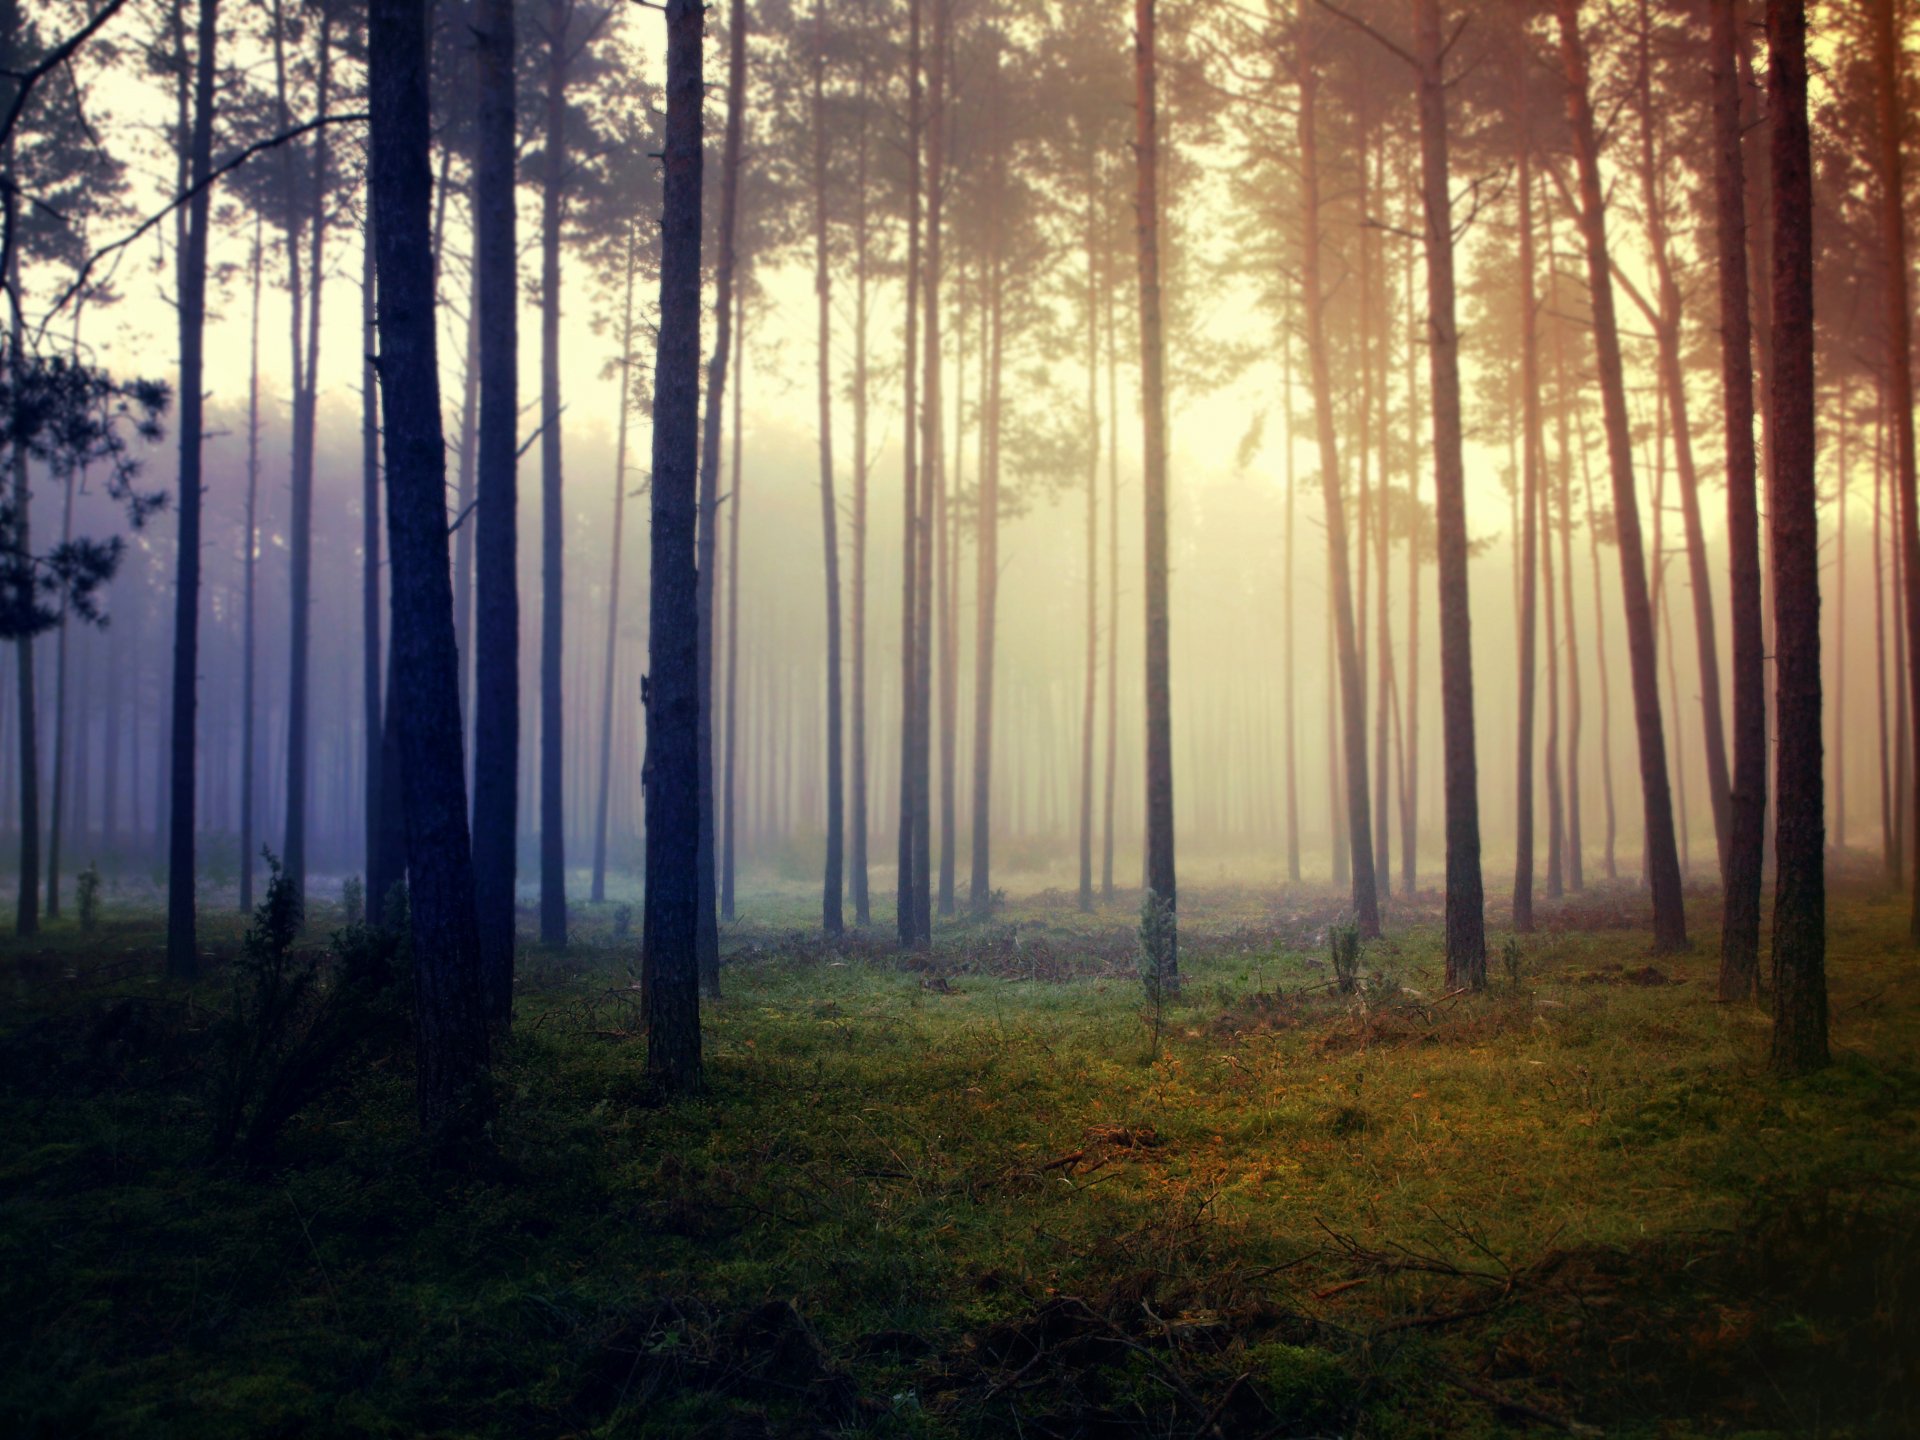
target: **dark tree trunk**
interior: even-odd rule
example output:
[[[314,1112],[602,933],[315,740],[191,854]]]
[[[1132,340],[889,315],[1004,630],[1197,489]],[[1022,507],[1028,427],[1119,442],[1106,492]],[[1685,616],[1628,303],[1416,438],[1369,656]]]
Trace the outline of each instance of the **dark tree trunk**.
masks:
[[[908,208],[904,353],[902,606],[901,611],[901,733],[899,758],[896,911],[897,938],[903,949],[913,947],[917,936],[915,876],[918,833],[913,768],[916,723],[914,705],[919,659],[916,652],[918,630],[915,619],[919,482],[918,349],[921,219],[921,159],[922,97],[920,0],[909,0]]]
[[[1423,206],[1429,283],[1429,345],[1434,421],[1434,451],[1446,840],[1445,932],[1447,982],[1481,988],[1485,982],[1485,931],[1480,849],[1464,471],[1446,107],[1439,0],[1419,0],[1416,9],[1419,60]]]
[[[1599,683],[1600,755],[1604,820],[1604,866],[1609,882],[1618,878],[1616,850],[1617,816],[1612,761],[1610,664],[1598,618],[1604,613],[1599,531],[1585,423],[1582,415],[1579,432],[1584,507],[1589,539],[1589,560],[1596,625],[1595,657]]]
[[[695,558],[700,378],[703,7],[698,0],[666,0],[667,90],[659,327],[655,375],[646,774],[644,976],[647,998],[648,1074],[657,1086],[680,1095],[700,1088],[702,1072],[697,955],[698,866],[693,843],[698,838],[698,662]]]
[[[1826,1065],[1828,1009],[1825,974],[1825,850],[1814,321],[1813,183],[1807,105],[1806,0],[1768,0],[1767,19],[1770,60],[1769,96],[1772,134],[1773,370],[1771,381],[1772,439],[1768,514],[1773,553],[1778,740],[1777,766],[1776,883],[1773,918],[1774,1068],[1791,1074]]]
[[[188,207],[179,278],[180,411],[179,416],[179,516],[171,718],[167,970],[173,977],[190,980],[198,974],[194,903],[196,871],[195,843],[196,815],[195,755],[198,661],[205,318],[212,135],[215,112],[216,52],[218,37],[218,0],[201,0],[197,24],[193,114],[189,168],[194,197]],[[23,828],[22,934],[33,934],[25,856],[35,837],[31,826]],[[23,738],[30,737],[31,665],[22,660]],[[23,747],[22,792],[35,783],[37,765],[29,744]]]
[[[305,895],[310,778],[310,667],[312,611],[312,530],[317,434],[317,402],[330,162],[326,128],[315,131],[310,192],[298,195],[289,151],[287,244],[290,282],[295,294],[292,310],[293,397],[289,540],[290,588],[289,698],[287,711],[284,869],[301,898]],[[325,115],[331,96],[332,14],[323,8],[316,16],[317,113]],[[304,263],[299,254],[303,225],[308,243]],[[307,294],[301,297],[303,263]]]
[[[1646,866],[1652,894],[1655,949],[1663,953],[1685,949],[1686,930],[1662,720],[1659,704],[1653,624],[1635,488],[1631,437],[1607,244],[1597,134],[1589,91],[1587,50],[1579,29],[1578,0],[1555,0],[1568,85],[1568,111],[1579,174],[1579,218],[1586,246],[1597,358],[1615,503],[1615,515],[1639,747],[1645,822]]]
[[[590,899],[595,904],[604,903],[607,860],[607,836],[612,789],[612,740],[615,690],[618,677],[617,653],[623,556],[624,508],[627,486],[629,432],[632,409],[632,357],[636,334],[634,295],[639,249],[639,230],[637,221],[628,227],[620,335],[619,394],[610,549],[606,641],[603,654],[602,696],[593,857]]]
[[[1881,245],[1889,289],[1886,296],[1888,409],[1892,439],[1892,482],[1899,513],[1899,536],[1908,657],[1920,656],[1920,515],[1916,509],[1916,471],[1912,357],[1912,320],[1904,210],[1905,190],[1902,136],[1905,114],[1901,91],[1900,45],[1893,0],[1872,0],[1874,65],[1878,94],[1880,208]],[[1920,943],[1920,844],[1913,847],[1911,938]],[[1920,663],[1910,663],[1906,673],[1909,714],[1920,714]],[[1776,260],[1775,299],[1779,298],[1784,277]],[[1773,38],[1775,5],[1769,4],[1769,37]],[[1919,762],[1910,767],[1910,776],[1920,777]],[[1780,344],[1776,335],[1775,362],[1778,367]],[[1915,790],[1914,805],[1920,809],[1920,790]],[[1786,823],[1784,795],[1780,823]],[[1776,598],[1776,618],[1782,613]]]
[[[1572,528],[1572,480],[1571,405],[1565,362],[1565,325],[1555,327],[1555,343],[1558,494],[1560,511],[1561,609],[1567,676],[1567,717],[1565,765],[1566,854],[1568,887],[1576,893],[1584,890],[1584,861],[1579,752],[1583,719],[1581,682],[1574,603]],[[1549,227],[1549,274],[1557,274],[1557,258],[1552,245]]]
[[[1146,871],[1150,902],[1165,905],[1170,928],[1177,913],[1171,723],[1168,578],[1166,409],[1159,245],[1158,132],[1156,57],[1156,0],[1136,0],[1135,70],[1136,94],[1137,221],[1141,338],[1146,626]],[[1177,930],[1170,933],[1165,954],[1156,956],[1158,985],[1163,989],[1179,984]],[[1364,739],[1364,721],[1358,709],[1351,706],[1350,723]],[[1363,924],[1377,932],[1377,916],[1363,915]],[[1351,643],[1351,606],[1345,619]],[[1363,777],[1360,798],[1363,813],[1365,801]]]
[[[1514,931],[1524,934],[1534,931],[1535,808],[1534,804],[1537,628],[1542,427],[1535,276],[1537,272],[1533,215],[1532,140],[1524,127],[1528,104],[1526,82],[1531,54],[1518,53],[1517,117],[1522,129],[1517,148],[1518,241],[1521,333],[1519,382],[1522,419],[1522,468],[1517,677],[1516,860],[1512,910]]]
[[[833,471],[831,355],[831,273],[829,259],[827,196],[827,142],[824,94],[827,40],[823,0],[814,0],[815,43],[812,58],[812,163],[817,339],[816,345],[820,506],[822,521],[827,633],[826,850],[822,889],[822,923],[825,933],[838,936],[843,930],[844,868],[841,640],[838,523]]]
[[[735,915],[736,808],[735,802],[739,632],[740,516],[742,493],[743,391],[745,358],[744,289],[736,291],[734,303],[733,337],[740,351],[732,389],[733,421],[733,443],[730,455],[731,476],[729,489],[727,559],[728,584],[726,634],[726,706],[724,722],[725,757],[722,784],[722,813],[723,839],[720,899],[722,916],[730,921]]]
[[[871,921],[867,720],[867,554],[870,465],[869,414],[870,394],[869,353],[871,261],[870,174],[872,141],[869,114],[873,82],[870,44],[862,46],[858,99],[860,118],[857,139],[853,229],[855,289],[853,383],[853,488],[851,521],[850,674],[850,768],[847,810],[848,886],[854,906],[856,925],[865,928]]]
[[[380,583],[380,512],[379,421],[376,368],[375,241],[370,213],[363,238],[362,295],[362,578],[362,739],[365,749],[362,797],[366,875],[372,881],[381,812],[383,742]],[[369,915],[378,918],[383,897],[376,889],[368,892]]]
[[[1406,247],[1407,336],[1408,472],[1407,686],[1404,701],[1404,759],[1401,798],[1403,890],[1409,898],[1416,893],[1417,872],[1421,629],[1420,580],[1425,533],[1420,502],[1420,410],[1417,378],[1418,326],[1413,244]]]
[[[940,305],[945,134],[945,63],[952,0],[931,0],[934,16],[933,39],[927,60],[926,169],[926,220],[924,294],[924,376],[920,415],[919,500],[916,517],[914,722],[912,771],[915,834],[913,878],[914,944],[922,949],[931,945],[932,895],[932,803],[931,784],[934,645],[934,530],[943,469]]]
[[[68,619],[63,609],[55,636],[55,696],[52,728],[54,748],[50,790],[45,913],[48,919],[59,919],[61,854],[67,795],[68,712],[67,701],[70,661]],[[61,541],[63,547],[71,542],[75,477],[70,473],[65,480]]]
[[[541,401],[540,412],[542,565],[539,758],[539,923],[541,944],[561,948],[567,943],[567,914],[565,890],[563,649],[564,645],[564,534],[562,401],[560,389],[561,245],[567,172],[566,103],[570,3],[558,0],[550,6],[545,102],[544,161],[541,188]]]
[[[473,720],[470,687],[474,667],[473,644],[473,583],[476,524],[474,518],[478,455],[478,426],[480,363],[480,318],[478,302],[478,255],[469,267],[470,283],[463,370],[456,509],[459,524],[454,536],[453,583],[456,643],[459,653],[459,676],[464,740],[468,738]]]
[[[1317,120],[1318,78],[1303,39],[1300,61],[1299,150],[1302,192],[1302,279],[1307,341],[1314,400],[1328,543],[1330,599],[1341,721],[1338,741],[1344,762],[1346,835],[1353,908],[1363,937],[1372,938],[1380,934],[1370,831],[1364,699],[1357,644],[1345,502],[1340,470],[1324,314],[1326,299],[1322,278]]]
[[[260,422],[259,405],[260,300],[263,280],[262,222],[257,214],[250,263],[250,352],[243,570],[240,820],[239,908],[242,914],[252,914],[255,860],[256,812],[256,568],[259,530],[258,499]],[[113,797],[118,745],[117,726],[110,726],[108,754],[108,837],[111,844],[117,831]]]
[[[1110,903],[1114,894],[1115,811],[1118,751],[1118,641],[1119,619],[1118,591],[1119,475],[1118,436],[1118,355],[1115,293],[1119,289],[1115,247],[1110,222],[1106,248],[1109,264],[1105,303],[1108,411],[1108,512],[1106,748],[1103,811],[1102,896]],[[1293,539],[1289,528],[1289,547]]]
[[[1099,356],[1099,294],[1095,218],[1097,175],[1093,157],[1089,154],[1086,197],[1087,319],[1087,413],[1088,435],[1085,548],[1086,617],[1080,772],[1079,838],[1079,907],[1089,913],[1093,907],[1093,847],[1095,724],[1098,677],[1098,579],[1100,419],[1098,400]]]
[[[1897,880],[1901,872],[1896,856],[1896,837],[1893,819],[1893,796],[1889,766],[1890,745],[1888,699],[1886,602],[1885,591],[1887,577],[1886,554],[1883,536],[1886,500],[1884,443],[1886,427],[1884,383],[1877,387],[1876,402],[1873,525],[1872,529],[1874,602],[1874,630],[1879,789],[1882,830],[1882,864],[1888,879]]]
[[[699,481],[699,514],[696,562],[699,691],[697,757],[699,787],[698,911],[696,925],[696,956],[701,988],[707,996],[718,998],[720,985],[716,898],[716,828],[713,750],[714,605],[719,514],[719,462],[731,343],[738,181],[746,100],[746,12],[743,0],[732,0],[729,10],[729,71],[722,179],[719,253],[716,271],[716,333],[709,365]],[[837,838],[830,827],[829,850],[835,850]],[[837,705],[837,668],[831,701]]]
[[[473,860],[485,1015],[491,1026],[504,1027],[511,1019],[513,981],[519,750],[519,606],[517,580],[518,287],[515,194],[515,18],[512,0],[478,0],[475,15],[478,101],[474,196],[480,381],[475,527],[476,610],[475,617]]]
[[[423,1131],[442,1144],[478,1142],[487,1113],[487,1039],[479,982],[479,951],[464,786],[435,324],[435,300],[429,236],[430,170],[426,7],[423,0],[373,0],[370,19],[371,190],[379,283],[379,368],[384,417],[388,527],[392,559],[392,643],[409,694],[398,724],[412,883],[410,891],[419,1115]]]

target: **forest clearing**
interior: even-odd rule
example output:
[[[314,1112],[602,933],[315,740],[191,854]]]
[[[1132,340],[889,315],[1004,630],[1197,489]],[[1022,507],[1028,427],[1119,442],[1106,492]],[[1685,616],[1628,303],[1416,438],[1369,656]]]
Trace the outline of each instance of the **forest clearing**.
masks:
[[[1902,907],[1884,887],[1850,876],[1832,910],[1833,1066],[1784,1086],[1767,1072],[1765,1013],[1717,1003],[1707,955],[1650,958],[1624,886],[1569,900],[1550,932],[1513,942],[1484,995],[1443,990],[1432,896],[1409,902],[1393,937],[1365,946],[1355,993],[1338,992],[1324,938],[1337,895],[1193,890],[1183,912],[1188,970],[1155,1061],[1126,909],[1084,916],[1058,891],[943,930],[930,954],[809,933],[802,890],[756,894],[726,938],[725,1001],[706,1010],[708,1088],[701,1100],[662,1106],[644,1079],[638,1006],[610,907],[595,907],[565,953],[527,949],[517,1031],[495,1060],[497,1169],[481,1175],[422,1171],[405,1067],[376,1059],[297,1119],[264,1169],[207,1163],[210,1028],[227,1002],[217,977],[185,995],[155,989],[156,915],[114,909],[90,944],[60,929],[5,950],[11,1019],[0,1042],[0,1170],[6,1177],[0,1300],[17,1328],[0,1387],[0,1428],[14,1435],[1069,1435],[1904,1434],[1917,1423],[1920,973],[1897,952]],[[341,923],[323,907],[307,944]]]

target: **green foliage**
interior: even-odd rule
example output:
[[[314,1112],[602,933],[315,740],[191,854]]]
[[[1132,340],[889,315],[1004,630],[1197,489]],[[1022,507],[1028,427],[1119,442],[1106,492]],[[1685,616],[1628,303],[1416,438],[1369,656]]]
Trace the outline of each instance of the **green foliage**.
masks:
[[[1509,932],[1502,941],[1501,956],[1502,965],[1510,988],[1517,990],[1520,986],[1524,975],[1524,964],[1517,936]]]
[[[96,862],[89,862],[76,878],[76,899],[79,927],[83,933],[91,933],[97,928],[99,916],[101,876]]]
[[[324,967],[320,953],[294,949],[302,923],[302,908],[292,880],[269,852],[267,890],[244,937],[234,966],[230,1006],[215,1030],[214,1090],[209,1112],[211,1149],[216,1156],[238,1154],[255,1161],[265,1158],[286,1126],[303,1108],[344,1080],[350,1059],[393,1032],[405,931],[351,924],[332,938],[333,964]]]
[[[1159,1058],[1167,1001],[1177,986],[1177,920],[1172,902],[1149,890],[1143,896],[1138,935],[1140,976],[1147,1004],[1151,1039],[1150,1059]]]
[[[351,927],[364,924],[366,916],[366,893],[364,881],[358,876],[350,876],[344,881],[342,889],[342,909],[346,926]]]

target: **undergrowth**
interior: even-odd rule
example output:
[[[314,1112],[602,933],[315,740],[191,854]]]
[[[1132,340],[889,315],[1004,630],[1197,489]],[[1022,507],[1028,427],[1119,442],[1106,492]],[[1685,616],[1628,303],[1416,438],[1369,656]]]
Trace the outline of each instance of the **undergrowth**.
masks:
[[[158,916],[122,916],[0,952],[11,1005],[0,1043],[0,1295],[16,1337],[0,1362],[0,1432],[19,1435],[1273,1435],[1470,1436],[1554,1429],[1625,1435],[1911,1433],[1917,1428],[1920,989],[1896,896],[1848,888],[1833,903],[1834,1066],[1786,1085],[1766,1072],[1764,1015],[1714,1003],[1710,949],[1652,962],[1640,931],[1546,930],[1517,942],[1488,994],[1447,993],[1430,902],[1393,911],[1351,995],[1329,973],[1338,898],[1182,891],[1180,991],[1165,995],[1158,1052],[1142,1021],[1135,915],[1124,901],[1090,918],[1041,901],[942,929],[931,954],[899,957],[876,930],[832,946],[781,921],[728,933],[724,1000],[706,1015],[707,1094],[661,1109],[646,1088],[629,937],[615,910],[586,912],[565,955],[525,947],[515,1031],[496,1056],[498,1166],[484,1175],[442,1175],[417,1154],[406,1047],[383,1046],[292,1114],[267,1162],[244,1170],[206,1163],[207,1101],[233,971],[185,992],[160,983]],[[330,950],[321,914],[286,953],[311,966]],[[215,953],[238,964],[237,926],[213,935]]]

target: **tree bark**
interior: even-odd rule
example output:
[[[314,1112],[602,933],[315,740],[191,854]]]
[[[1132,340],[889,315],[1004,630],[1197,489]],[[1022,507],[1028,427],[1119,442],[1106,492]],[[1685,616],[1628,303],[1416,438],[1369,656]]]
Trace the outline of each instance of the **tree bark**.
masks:
[[[1087,322],[1087,405],[1088,449],[1086,475],[1085,565],[1086,605],[1084,673],[1081,726],[1079,833],[1079,907],[1085,913],[1093,909],[1093,856],[1095,723],[1098,676],[1098,565],[1099,509],[1098,485],[1101,429],[1098,396],[1099,361],[1098,302],[1099,282],[1095,225],[1096,169],[1093,156],[1089,153],[1086,196]]]
[[[251,292],[245,517],[244,524],[242,644],[239,909],[243,915],[252,913],[256,824],[256,574],[259,528],[258,503],[260,417],[259,353],[260,349],[260,300],[263,283],[262,219],[257,213],[249,266]],[[110,724],[108,746],[108,800],[107,832],[110,845],[117,835],[114,799],[118,746],[117,725]]]
[[[560,388],[561,245],[567,171],[566,108],[568,23],[573,13],[569,0],[555,0],[549,5],[543,168],[541,187],[541,399],[540,414],[542,567],[539,757],[539,924],[541,944],[561,948],[568,942],[565,879],[563,650],[564,644],[564,534],[562,398]]]
[[[1135,67],[1136,97],[1137,220],[1141,340],[1145,583],[1147,874],[1149,902],[1165,906],[1170,933],[1164,955],[1156,955],[1158,987],[1164,990],[1179,985],[1173,781],[1171,722],[1167,510],[1168,469],[1159,234],[1156,0],[1136,0]],[[1364,722],[1356,709],[1350,719],[1359,723],[1364,736]],[[1364,779],[1360,799],[1364,809]]]
[[[196,733],[202,482],[204,344],[212,136],[215,102],[218,0],[201,0],[197,21],[193,115],[189,168],[194,197],[189,203],[180,262],[179,344],[180,348],[179,503],[170,768],[167,970],[175,978],[190,980],[198,975],[195,911]],[[31,665],[23,659],[23,792],[35,783],[36,765],[30,742]],[[23,824],[22,934],[33,934],[24,849],[36,840],[31,827]],[[15,461],[24,473],[24,455]]]
[[[619,373],[619,408],[617,421],[608,585],[608,606],[602,670],[602,696],[593,858],[590,900],[596,904],[604,902],[607,861],[607,836],[612,788],[612,741],[623,552],[624,512],[627,484],[629,431],[632,408],[632,359],[635,336],[634,290],[638,266],[639,234],[637,221],[629,225],[623,288]]]
[[[681,1095],[700,1088],[702,1068],[696,940],[698,897],[697,858],[689,841],[698,838],[698,666],[695,546],[700,374],[703,7],[698,0],[667,0],[667,101],[660,307],[655,374],[646,775],[646,859],[644,977],[647,997],[648,1075],[663,1091]]]
[[[920,0],[909,0],[908,194],[905,329],[904,341],[902,610],[901,614],[901,732],[899,757],[896,910],[897,939],[902,948],[912,948],[917,938],[915,875],[918,829],[914,785],[915,694],[918,670],[916,608],[918,591],[916,582],[919,487],[918,343],[922,181],[921,169],[922,91],[921,20]]]
[[[733,333],[740,350],[732,393],[733,414],[727,550],[728,612],[726,627],[726,708],[724,722],[725,753],[722,789],[723,842],[720,899],[722,916],[730,922],[735,916],[736,811],[735,803],[739,628],[740,510],[742,499],[742,397],[745,364],[744,287],[735,293]]]
[[[1814,323],[1813,181],[1807,107],[1806,0],[1767,0],[1772,134],[1773,367],[1768,519],[1773,540],[1777,746],[1776,882],[1773,919],[1773,1066],[1780,1072],[1799,1073],[1826,1065],[1828,1009],[1825,976],[1825,853]]]
[[[716,894],[716,827],[714,769],[714,609],[720,497],[719,468],[722,423],[731,350],[732,295],[735,283],[738,182],[746,101],[746,15],[743,0],[732,0],[729,11],[729,71],[721,194],[720,251],[716,268],[715,338],[709,364],[699,483],[699,515],[696,556],[697,615],[699,826],[696,956],[702,993],[717,999],[720,989]],[[829,695],[837,704],[837,667]],[[837,837],[829,830],[830,867]]]
[[[841,641],[838,523],[833,470],[831,355],[831,273],[829,261],[824,83],[827,43],[824,0],[814,0],[815,45],[812,60],[812,170],[814,210],[815,282],[817,313],[818,436],[827,631],[826,848],[822,893],[822,925],[826,934],[843,933],[844,866]]]
[[[1542,429],[1535,278],[1537,272],[1533,215],[1532,140],[1526,124],[1528,106],[1526,81],[1531,54],[1517,54],[1517,110],[1521,133],[1517,146],[1517,184],[1521,349],[1519,380],[1522,421],[1522,475],[1520,509],[1516,778],[1516,862],[1512,909],[1514,931],[1525,934],[1534,932],[1535,815],[1534,810],[1537,622]]]
[[[1345,776],[1345,812],[1354,915],[1364,938],[1377,938],[1380,928],[1370,832],[1364,698],[1358,653],[1345,504],[1339,461],[1325,322],[1326,297],[1322,277],[1317,112],[1318,75],[1304,34],[1299,55],[1299,100],[1298,122],[1302,239],[1301,282],[1326,517],[1330,594],[1341,720],[1340,737]]]
[[[412,882],[410,894],[419,1116],[423,1131],[442,1145],[478,1143],[487,1115],[487,1039],[479,985],[479,950],[462,765],[442,428],[436,351],[434,286],[428,237],[430,194],[427,29],[425,0],[373,0],[370,17],[371,189],[379,287],[379,375],[384,416],[393,647],[409,690],[398,724]]]
[[[1435,486],[1446,829],[1446,969],[1449,984],[1483,988],[1485,981],[1485,936],[1478,803],[1464,470],[1445,85],[1439,0],[1418,0],[1416,11],[1420,81],[1423,204],[1429,281],[1429,350],[1433,397]]]
[[[1613,489],[1641,769],[1647,869],[1653,904],[1654,946],[1660,954],[1685,949],[1686,928],[1658,689],[1652,615],[1636,497],[1629,422],[1607,244],[1596,128],[1589,91],[1587,50],[1579,29],[1578,0],[1555,0],[1568,85],[1568,112],[1579,175],[1579,218],[1585,242],[1598,366]]]
[[[370,212],[363,235],[362,294],[362,422],[361,426],[362,514],[362,741],[365,751],[362,795],[365,875],[372,879],[378,848],[382,785],[382,693],[379,420],[376,366],[375,243]],[[378,918],[382,898],[377,891],[367,895],[370,916]]]
[[[931,783],[934,644],[934,530],[943,470],[940,301],[946,122],[945,67],[951,0],[933,0],[933,38],[927,62],[926,167],[926,234],[924,248],[924,376],[920,412],[919,501],[916,514],[914,727],[912,767],[915,818],[913,885],[915,945],[922,949],[931,946],[932,890],[932,804]]]
[[[476,496],[473,859],[485,1018],[494,1027],[510,1022],[514,965],[520,727],[519,665],[520,635],[517,565],[518,290],[516,222],[515,14],[512,0],[478,0],[475,13],[478,98],[475,174],[476,266],[480,382]]]
[[[1288,317],[1282,332],[1282,403],[1284,408],[1285,538],[1283,581],[1283,651],[1285,658],[1282,669],[1287,868],[1290,884],[1300,885],[1302,877],[1300,841],[1297,753],[1296,575],[1297,481],[1293,439],[1294,389],[1292,316]]]

